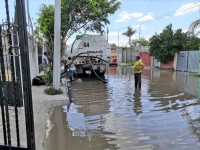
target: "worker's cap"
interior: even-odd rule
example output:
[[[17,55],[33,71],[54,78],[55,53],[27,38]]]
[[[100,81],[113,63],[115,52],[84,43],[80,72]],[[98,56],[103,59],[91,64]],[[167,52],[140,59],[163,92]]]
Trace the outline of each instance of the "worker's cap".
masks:
[[[140,56],[136,56],[137,59],[140,59]]]

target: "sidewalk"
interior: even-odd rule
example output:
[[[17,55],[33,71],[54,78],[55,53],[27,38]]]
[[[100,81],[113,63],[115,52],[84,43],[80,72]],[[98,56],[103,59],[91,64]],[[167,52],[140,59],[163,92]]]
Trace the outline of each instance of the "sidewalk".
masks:
[[[46,134],[46,125],[48,124],[47,115],[49,110],[52,109],[57,106],[61,106],[69,104],[69,101],[65,91],[64,90],[64,94],[58,95],[48,95],[44,93],[44,89],[48,87],[45,86],[33,86],[32,89],[33,106],[34,118],[35,138],[36,146],[36,150],[43,150],[43,142],[45,138]],[[24,108],[22,107],[23,108],[18,108],[19,120],[19,121],[20,141],[21,145],[26,145],[26,138],[25,119]],[[16,144],[16,136],[15,117],[14,108],[10,106],[9,111],[10,115],[11,135],[12,144]],[[4,133],[0,132],[0,142],[3,142],[3,134]],[[0,129],[2,129],[2,121],[0,116]]]
[[[46,87],[47,86],[40,86],[38,87],[34,86],[33,88],[32,86],[33,104],[34,117],[35,127],[35,131],[36,149],[38,150],[42,150],[43,148],[43,142],[45,138],[46,132],[46,126],[48,123],[48,119],[47,121],[48,116],[47,115],[49,110],[52,109],[57,106],[60,106],[69,104],[69,101],[66,93],[63,89],[64,93],[65,94],[57,95],[48,95],[43,92]]]

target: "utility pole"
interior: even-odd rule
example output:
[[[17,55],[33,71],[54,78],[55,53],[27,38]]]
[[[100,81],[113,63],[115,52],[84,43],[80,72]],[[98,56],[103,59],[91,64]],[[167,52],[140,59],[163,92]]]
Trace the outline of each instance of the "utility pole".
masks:
[[[140,24],[139,31],[139,40],[138,38],[139,44],[139,52],[141,52],[141,50],[140,39],[141,29],[141,25],[143,24]]]
[[[107,40],[108,42],[108,38],[109,30],[107,26],[107,28]]]
[[[58,90],[60,87],[60,59],[61,43],[61,38],[60,40],[61,36],[60,37],[61,29],[61,0],[55,0],[55,4],[54,21],[54,53],[53,70],[53,88]]]
[[[127,62],[127,47],[128,41],[126,44],[126,64]]]
[[[118,49],[119,47],[119,29],[118,31]]]

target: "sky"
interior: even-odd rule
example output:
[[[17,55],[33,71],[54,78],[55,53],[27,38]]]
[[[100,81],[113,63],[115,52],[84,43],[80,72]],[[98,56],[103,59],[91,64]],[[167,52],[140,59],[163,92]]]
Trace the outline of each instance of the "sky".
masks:
[[[120,9],[117,10],[114,15],[109,16],[110,24],[105,26],[105,30],[109,29],[109,33],[108,40],[110,44],[114,43],[120,46],[124,46],[128,43],[128,38],[121,34],[126,31],[128,26],[132,27],[132,28],[138,32],[132,37],[132,40],[139,38],[139,28],[141,23],[140,37],[143,37],[148,40],[152,36],[156,33],[160,33],[167,25],[172,24],[174,30],[181,28],[185,33],[192,22],[200,18],[200,0],[119,0],[121,3]],[[29,8],[30,14],[33,19],[33,23],[38,18],[37,14],[39,10],[39,7],[42,3],[47,5],[55,3],[55,0],[29,0]],[[6,18],[5,7],[5,0],[0,0],[0,7],[1,5],[0,13],[0,17],[1,21]],[[11,18],[13,18],[14,10],[14,0],[9,0],[10,14]],[[68,40],[67,44],[69,45],[73,42],[75,38],[76,33]],[[96,34],[94,33],[88,33],[86,34]],[[118,38],[118,32],[119,34],[119,41]]]

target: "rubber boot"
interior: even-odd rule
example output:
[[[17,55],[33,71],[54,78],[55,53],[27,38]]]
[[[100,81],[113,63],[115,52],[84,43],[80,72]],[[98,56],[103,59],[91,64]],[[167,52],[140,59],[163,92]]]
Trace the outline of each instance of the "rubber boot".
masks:
[[[72,81],[72,77],[70,77],[70,81]]]

